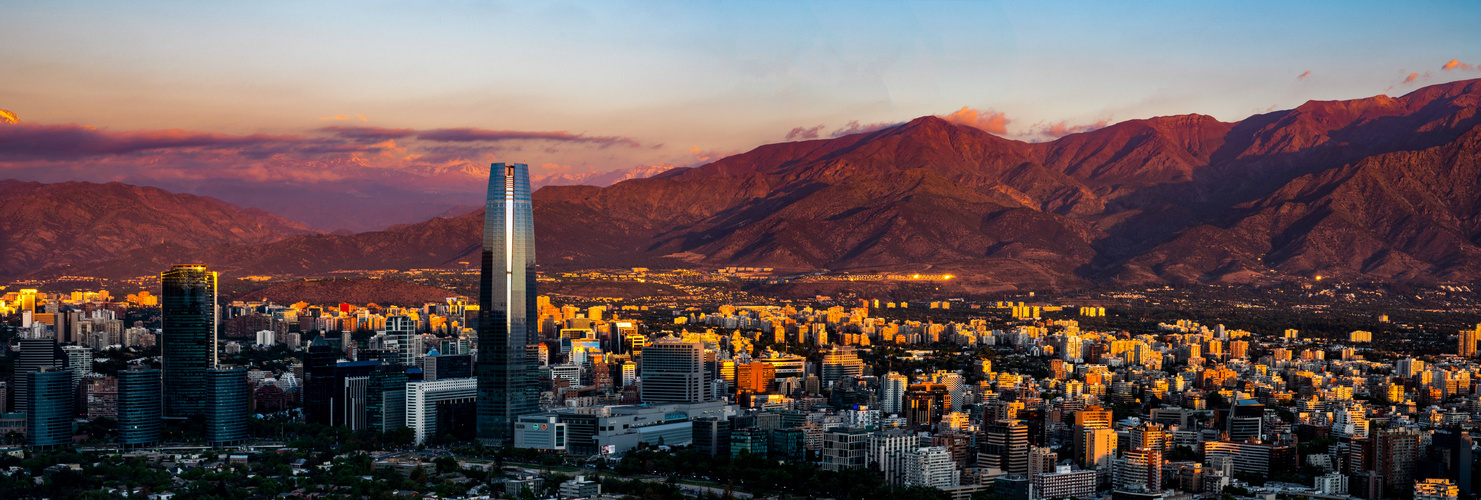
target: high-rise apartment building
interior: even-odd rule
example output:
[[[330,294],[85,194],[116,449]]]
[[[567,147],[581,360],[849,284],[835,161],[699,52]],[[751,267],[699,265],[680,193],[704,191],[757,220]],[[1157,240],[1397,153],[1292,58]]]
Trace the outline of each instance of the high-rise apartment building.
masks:
[[[897,372],[890,372],[880,379],[881,388],[879,398],[881,411],[887,414],[900,414],[903,410],[905,393],[909,383],[909,378]]]
[[[538,412],[539,395],[537,367],[538,347],[538,302],[535,275],[535,238],[528,170],[527,165],[495,163],[491,167],[483,233],[478,350],[479,356],[475,371],[477,382],[477,438],[487,443],[508,443],[512,441],[515,422],[520,415]]]
[[[205,415],[210,398],[207,388],[207,371],[216,366],[217,319],[216,315],[217,293],[217,274],[198,264],[177,264],[160,276],[161,290],[160,298],[162,322],[161,349],[163,369],[164,411],[166,417],[180,418]]]
[[[1477,353],[1477,343],[1478,337],[1481,337],[1481,324],[1479,324],[1473,329],[1459,331],[1458,348],[1458,354],[1463,357],[1475,357]]]
[[[905,459],[906,485],[933,488],[948,488],[958,486],[960,481],[959,473],[949,451],[944,447],[923,447],[906,454]]]
[[[407,367],[418,366],[417,360],[423,353],[421,346],[421,337],[416,332],[416,321],[406,315],[393,315],[387,317],[385,321],[385,334],[389,343],[393,345],[396,350],[395,362]]]
[[[998,420],[987,425],[984,431],[983,451],[979,458],[979,466],[997,468],[1011,474],[1025,475],[1029,473],[1029,451],[1028,426],[1021,420]]]

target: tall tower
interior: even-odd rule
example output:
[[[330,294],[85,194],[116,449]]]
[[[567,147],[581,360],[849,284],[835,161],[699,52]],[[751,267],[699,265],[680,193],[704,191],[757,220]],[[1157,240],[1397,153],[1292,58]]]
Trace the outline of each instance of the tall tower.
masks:
[[[217,273],[207,270],[205,265],[193,264],[175,264],[172,269],[161,274],[162,335],[160,340],[163,362],[164,416],[172,418],[180,418],[205,415],[209,400],[206,371],[217,365],[216,343],[217,339],[216,304],[217,300]]]
[[[537,297],[535,277],[535,236],[527,165],[495,163],[491,169],[484,227],[480,287],[480,316],[478,328],[478,361],[474,371],[477,381],[477,437],[486,443],[497,444],[512,442],[514,422],[518,416],[538,412],[537,345]]]

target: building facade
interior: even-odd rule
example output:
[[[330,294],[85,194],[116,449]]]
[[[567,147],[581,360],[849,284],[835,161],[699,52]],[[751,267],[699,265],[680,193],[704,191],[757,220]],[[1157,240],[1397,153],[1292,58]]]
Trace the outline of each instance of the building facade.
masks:
[[[538,316],[535,271],[535,238],[528,170],[527,165],[495,163],[491,167],[484,228],[481,261],[478,343],[479,360],[476,366],[477,438],[489,444],[510,443],[513,438],[514,423],[518,416],[538,412],[539,393],[537,368],[538,344]],[[413,418],[409,407],[409,424]]]
[[[207,393],[207,371],[217,364],[216,344],[217,340],[217,274],[198,264],[178,264],[160,275],[161,292],[160,299],[162,322],[161,349],[163,370],[164,412],[166,417],[181,418],[204,415],[211,396]]]

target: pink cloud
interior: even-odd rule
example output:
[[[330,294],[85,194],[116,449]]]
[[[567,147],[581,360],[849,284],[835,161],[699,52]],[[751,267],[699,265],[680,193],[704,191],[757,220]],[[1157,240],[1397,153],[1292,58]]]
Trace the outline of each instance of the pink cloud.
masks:
[[[998,134],[1007,134],[1006,126],[1011,121],[1004,113],[989,109],[980,111],[965,106],[959,110],[941,117],[946,120],[955,124],[973,127],[988,132]]]
[[[44,158],[71,158],[104,155],[117,155],[164,149],[247,149],[261,147],[291,145],[306,143],[305,139],[297,136],[280,136],[260,134],[244,135],[233,135],[175,129],[114,132],[72,124],[55,125],[45,124],[17,124],[0,129],[0,156]]]
[[[1043,126],[1039,131],[1040,133],[1047,136],[1057,138],[1072,134],[1092,131],[1100,129],[1108,125],[1110,119],[1103,119],[1093,123],[1081,125],[1067,125],[1067,121],[1063,121]]]
[[[789,132],[786,136],[786,140],[790,141],[797,139],[817,139],[821,130],[825,125],[816,125],[818,126],[808,128],[802,127],[796,127]]]
[[[1297,76],[1297,80],[1303,79],[1311,75],[1312,71],[1306,71]]]
[[[473,128],[445,128],[417,132],[417,138],[421,140],[443,142],[489,142],[519,140],[534,140],[596,144],[602,146],[621,145],[631,147],[642,147],[641,143],[632,138],[617,136],[589,136],[562,131],[535,131],[493,130]]]
[[[1422,74],[1417,72],[1412,72],[1403,80],[1402,84],[1407,84],[1414,83],[1422,79],[1428,80],[1431,75],[1427,72]]]
[[[882,130],[900,125],[900,123],[881,123],[861,124],[856,120],[848,122],[845,126],[833,131],[829,135],[835,138],[853,134],[870,133]]]

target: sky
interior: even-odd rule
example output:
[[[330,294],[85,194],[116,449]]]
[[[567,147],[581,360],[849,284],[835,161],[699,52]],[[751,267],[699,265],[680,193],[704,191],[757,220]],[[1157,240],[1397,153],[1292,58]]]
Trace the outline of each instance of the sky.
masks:
[[[0,130],[0,179],[121,181],[192,190],[229,178],[259,183],[355,183],[374,178],[409,186],[439,185],[428,178],[502,161],[529,163],[536,175],[604,171],[646,165],[692,166],[772,142],[823,138],[936,114],[1013,139],[1039,141],[1124,120],[1199,112],[1228,122],[1317,100],[1399,95],[1428,84],[1481,77],[1481,2],[999,2],[995,1],[489,2],[0,2],[0,108],[15,113],[21,124]]]

